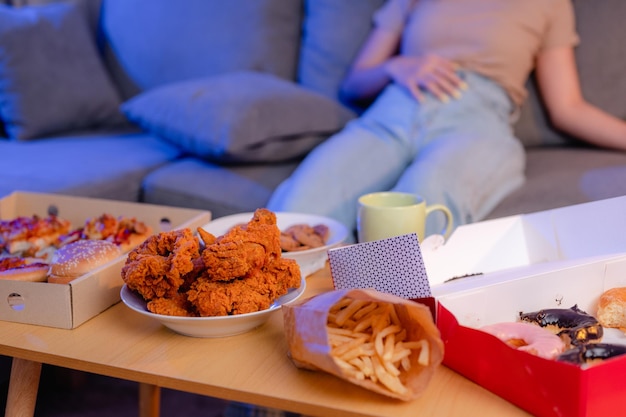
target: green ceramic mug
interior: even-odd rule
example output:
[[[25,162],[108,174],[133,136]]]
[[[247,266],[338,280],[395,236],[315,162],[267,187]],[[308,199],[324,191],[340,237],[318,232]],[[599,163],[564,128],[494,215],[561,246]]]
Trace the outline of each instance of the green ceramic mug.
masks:
[[[452,230],[453,221],[451,212],[446,206],[439,204],[427,205],[422,197],[414,194],[398,192],[376,192],[361,196],[358,201],[357,216],[357,233],[359,242],[364,242],[378,240],[411,233],[417,233],[420,243],[424,240],[426,218],[432,213],[439,212],[444,214],[446,222],[440,234],[447,238]]]

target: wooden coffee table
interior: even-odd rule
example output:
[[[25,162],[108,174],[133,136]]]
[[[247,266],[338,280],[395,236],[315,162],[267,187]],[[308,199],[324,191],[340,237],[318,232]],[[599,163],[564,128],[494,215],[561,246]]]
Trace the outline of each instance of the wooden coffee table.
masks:
[[[443,366],[438,369],[422,397],[410,402],[399,402],[370,392],[327,374],[297,369],[288,358],[281,313],[277,311],[265,325],[249,333],[220,339],[204,339],[181,336],[118,303],[74,330],[68,330],[0,321],[0,355],[13,357],[6,416],[33,416],[42,363],[140,382],[140,416],[154,416],[159,414],[159,388],[162,387],[225,399],[256,404],[313,416],[382,416],[397,417],[423,415],[452,416],[528,416],[526,412]],[[305,297],[332,289],[330,271],[326,268],[307,278]]]

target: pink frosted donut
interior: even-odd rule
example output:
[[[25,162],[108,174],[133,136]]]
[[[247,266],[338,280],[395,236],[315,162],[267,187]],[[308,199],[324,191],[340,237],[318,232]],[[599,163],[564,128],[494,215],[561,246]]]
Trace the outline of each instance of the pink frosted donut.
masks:
[[[523,350],[546,359],[554,359],[558,355],[563,352],[565,348],[565,344],[558,336],[539,326],[524,322],[503,322],[481,327],[480,330],[495,336],[510,345],[520,350]]]

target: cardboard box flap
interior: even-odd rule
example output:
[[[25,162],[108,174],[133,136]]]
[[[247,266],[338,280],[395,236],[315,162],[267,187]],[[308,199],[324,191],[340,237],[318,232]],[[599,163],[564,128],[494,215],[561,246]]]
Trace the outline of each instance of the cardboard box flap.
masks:
[[[609,199],[552,210],[550,214],[558,246],[560,258],[572,259],[604,254],[626,253],[626,196]]]
[[[445,244],[431,251],[424,252],[423,256],[431,285],[439,285],[452,278],[468,275],[492,273],[498,271],[529,266],[536,264],[592,257],[626,252],[626,218],[623,214],[626,209],[626,196],[535,213],[508,217],[465,225],[458,227]]]
[[[88,218],[106,213],[116,216],[124,216],[135,217],[139,220],[149,225],[157,232],[164,228],[180,227],[197,217],[202,217],[197,221],[192,223],[191,227],[198,227],[208,222],[211,218],[209,212],[193,209],[161,206],[151,204],[90,198],[77,197],[55,194],[47,194],[27,192],[15,192],[0,200],[0,219],[11,219],[20,216],[27,216],[38,215],[44,217],[53,211],[61,217],[71,222],[73,227],[82,227]]]

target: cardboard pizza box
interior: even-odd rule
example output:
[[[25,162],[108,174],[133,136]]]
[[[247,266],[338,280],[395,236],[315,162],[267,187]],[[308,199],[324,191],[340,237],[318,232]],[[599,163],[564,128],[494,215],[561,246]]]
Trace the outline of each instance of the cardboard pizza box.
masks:
[[[42,282],[22,282],[6,280],[0,280],[0,320],[68,329],[74,329],[119,301],[122,284],[121,271],[126,259],[126,254],[67,284],[53,284]],[[189,228],[193,230],[211,221],[211,213],[207,211],[157,205],[52,194],[14,192],[0,200],[0,219],[11,219],[16,217],[37,215],[45,217],[52,211],[72,223],[73,228],[82,226],[88,218],[99,216],[106,213],[116,216],[134,217],[152,227],[153,232],[182,228]]]

